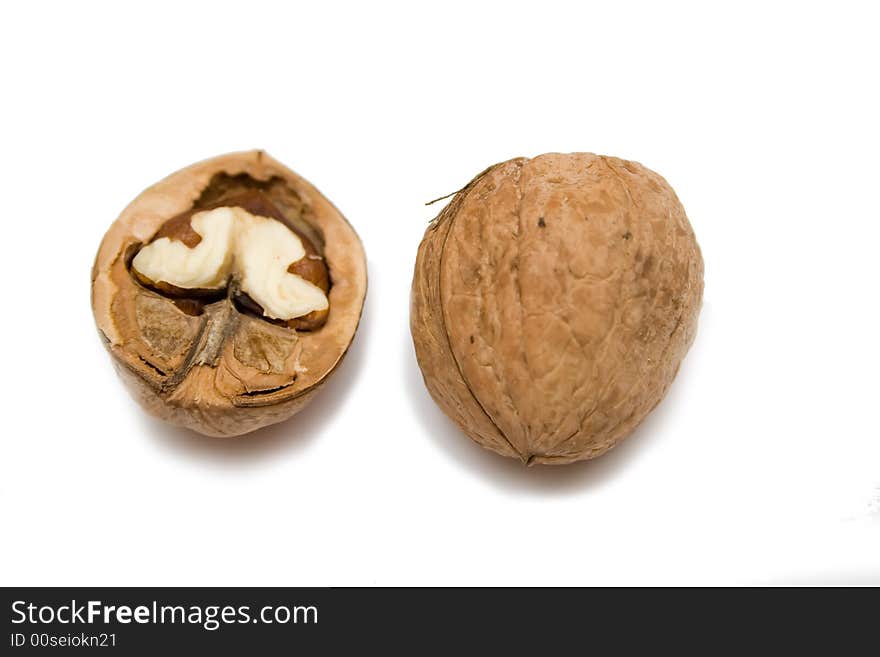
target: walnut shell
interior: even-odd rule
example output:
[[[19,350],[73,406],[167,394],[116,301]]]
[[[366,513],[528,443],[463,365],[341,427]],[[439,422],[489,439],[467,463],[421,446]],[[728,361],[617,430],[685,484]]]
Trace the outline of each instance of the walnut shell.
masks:
[[[152,415],[207,435],[224,436],[239,435],[288,418],[304,406],[341,361],[353,339],[361,314],[367,286],[365,254],[358,236],[340,212],[308,182],[260,150],[219,156],[182,169],[142,192],[121,214],[103,238],[92,271],[92,306],[97,327],[121,377],[137,401]],[[281,211],[298,233],[307,236],[324,257],[330,277],[329,308],[326,324],[306,333],[267,320],[226,298],[205,303],[197,299],[179,299],[143,285],[130,271],[130,262],[141,246],[149,242],[169,219],[194,208],[215,206],[221,200],[258,189]]]
[[[418,251],[411,297],[411,330],[418,361],[427,387],[437,404],[475,442],[498,453],[528,463],[560,464],[598,457],[628,435],[662,399],[694,337],[703,289],[703,261],[691,227],[676,194],[662,177],[637,163],[585,152],[513,159],[488,168],[459,192],[427,229]]]

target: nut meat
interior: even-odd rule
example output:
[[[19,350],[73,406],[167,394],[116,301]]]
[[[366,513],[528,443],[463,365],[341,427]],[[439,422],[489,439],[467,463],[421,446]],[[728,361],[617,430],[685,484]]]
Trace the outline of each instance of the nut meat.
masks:
[[[123,212],[104,237],[92,271],[92,304],[97,326],[121,376],[139,402],[153,415],[204,434],[222,436],[238,435],[285,419],[300,410],[341,361],[357,329],[366,291],[365,255],[358,237],[343,217],[313,186],[260,150],[216,157],[181,170],[143,192]]]
[[[661,176],[635,162],[583,153],[512,159],[487,169],[459,192],[428,228],[419,249],[412,290],[411,331],[425,382],[436,403],[477,443],[500,454],[528,463],[560,464],[598,457],[628,435],[662,399],[694,337],[703,289],[703,261],[691,227],[676,194]]]

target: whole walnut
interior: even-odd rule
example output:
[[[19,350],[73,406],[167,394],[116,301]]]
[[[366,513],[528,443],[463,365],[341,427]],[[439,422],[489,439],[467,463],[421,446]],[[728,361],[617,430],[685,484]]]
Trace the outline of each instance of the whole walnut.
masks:
[[[676,194],[661,176],[635,162],[585,152],[513,159],[490,167],[461,190],[430,225],[419,248],[412,289],[411,328],[417,357],[428,391],[446,414],[475,442],[502,455],[518,458],[527,464],[562,464],[600,456],[626,437],[662,399],[695,335],[703,287],[703,262],[695,236]]]

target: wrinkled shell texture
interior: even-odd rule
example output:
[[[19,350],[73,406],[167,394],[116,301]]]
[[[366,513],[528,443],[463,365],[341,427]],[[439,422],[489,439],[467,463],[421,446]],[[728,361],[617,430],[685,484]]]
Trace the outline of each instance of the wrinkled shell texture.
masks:
[[[477,443],[500,454],[533,463],[561,464],[600,456],[629,434],[662,399],[695,335],[703,287],[703,261],[691,227],[676,194],[661,176],[635,162],[577,152],[515,159],[491,167],[459,192],[429,227],[420,246],[413,280],[411,326],[417,358],[432,398]]]
[[[260,150],[219,156],[182,169],[144,191],[123,211],[102,240],[92,271],[92,305],[97,327],[121,377],[140,404],[154,416],[204,434],[219,436],[239,435],[288,418],[304,406],[341,361],[357,330],[366,291],[366,263],[362,245],[348,222],[312,185]],[[136,282],[128,265],[140,246],[149,242],[169,219],[198,206],[216,203],[218,198],[255,188],[266,194],[295,224],[319,243],[331,277],[330,312],[325,326],[312,332],[299,332],[241,311],[229,299],[206,305],[200,315],[187,312],[183,305]]]

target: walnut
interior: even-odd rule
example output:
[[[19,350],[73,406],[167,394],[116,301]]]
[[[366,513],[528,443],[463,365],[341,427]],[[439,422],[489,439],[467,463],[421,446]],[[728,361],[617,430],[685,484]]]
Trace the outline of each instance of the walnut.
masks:
[[[285,419],[301,409],[339,364],[356,332],[366,292],[366,265],[362,245],[348,222],[312,185],[259,150],[214,158],[183,169],[143,192],[123,212],[105,235],[92,270],[92,304],[97,326],[121,376],[137,400],[153,415],[204,434],[222,436],[238,435]]]
[[[600,456],[628,435],[663,398],[694,338],[703,289],[703,261],[691,227],[676,194],[661,176],[635,162],[578,152],[515,159],[490,167],[459,192],[428,228],[418,251],[412,290],[411,331],[424,380],[434,400],[467,435],[483,447],[528,463],[562,464]]]

